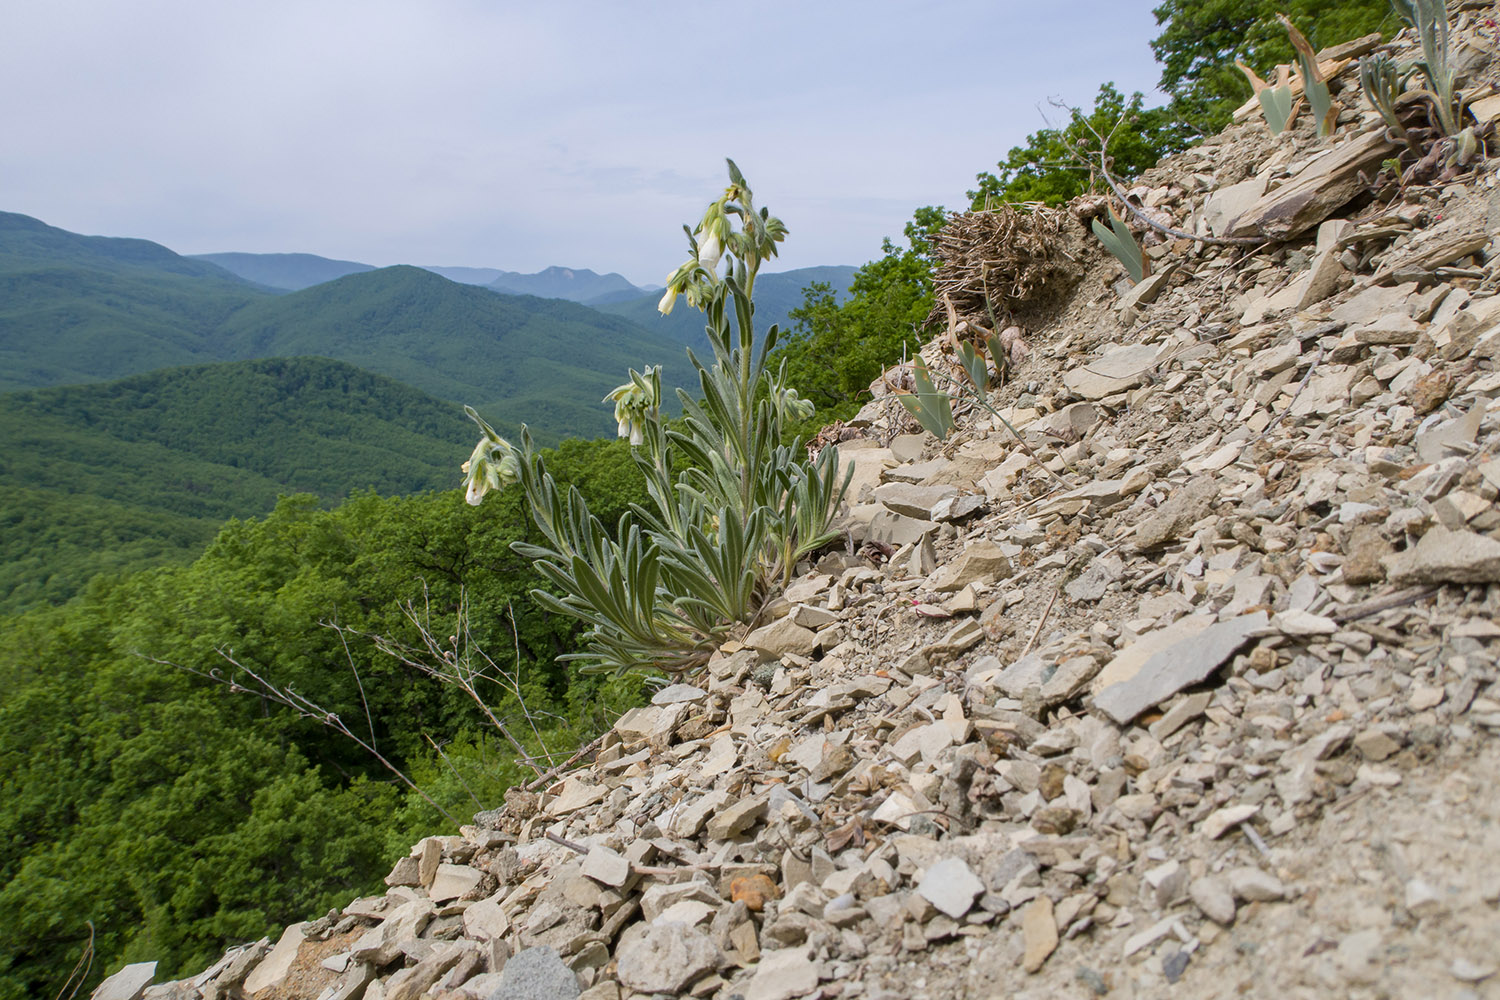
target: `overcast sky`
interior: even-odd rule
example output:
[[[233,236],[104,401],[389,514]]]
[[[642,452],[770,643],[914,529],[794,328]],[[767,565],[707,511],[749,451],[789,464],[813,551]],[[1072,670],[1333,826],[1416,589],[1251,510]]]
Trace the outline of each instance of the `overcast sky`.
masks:
[[[0,20],[0,210],[21,212],[75,232],[154,239],[179,252],[306,252],[375,264],[471,265],[529,272],[554,264],[619,272],[638,284],[661,284],[683,255],[682,223],[693,221],[724,186],[723,156],[735,157],[757,194],[792,230],[775,269],[869,261],[920,205],[960,206],[975,177],[1040,126],[1048,97],[1086,105],[1104,81],[1151,94],[1160,75],[1147,43],[1157,32],[1150,3],[1137,0],[981,0],[722,3],[458,0],[131,0],[38,0],[4,4]]]

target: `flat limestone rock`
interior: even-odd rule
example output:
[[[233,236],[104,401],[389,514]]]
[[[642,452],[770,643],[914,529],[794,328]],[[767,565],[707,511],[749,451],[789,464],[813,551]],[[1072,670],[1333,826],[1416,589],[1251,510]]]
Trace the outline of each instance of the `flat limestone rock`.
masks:
[[[1119,652],[1104,668],[1095,680],[1093,690],[1097,693],[1112,685],[1128,680],[1136,675],[1149,660],[1162,651],[1198,635],[1216,622],[1214,616],[1201,614],[1183,617],[1166,628],[1149,632]],[[1032,655],[1012,666],[1018,666],[1036,655]],[[1039,657],[1036,670],[1041,670]],[[1021,697],[1018,693],[1011,697]]]
[[[429,896],[435,902],[444,902],[461,897],[476,887],[483,880],[483,873],[469,866],[443,863],[439,865],[433,882],[429,890]]]
[[[1043,894],[1030,903],[1022,915],[1022,925],[1024,945],[1023,967],[1027,973],[1036,973],[1058,945],[1058,937],[1053,905],[1049,896]]]
[[[249,996],[280,983],[285,977],[296,959],[298,951],[305,938],[306,922],[288,925],[280,939],[267,957],[250,973],[244,984],[244,992]]]
[[[582,874],[603,884],[615,887],[623,886],[631,875],[629,860],[607,847],[597,845],[591,848],[582,865]]]
[[[985,885],[961,858],[948,857],[931,866],[917,888],[917,892],[939,910],[955,920],[962,919],[972,907],[975,899],[985,891]]]
[[[1086,362],[1064,373],[1063,380],[1069,389],[1090,400],[1104,398],[1138,385],[1146,372],[1156,363],[1159,352],[1158,345],[1138,344],[1109,351],[1103,357]]]
[[[139,1000],[146,987],[153,981],[157,962],[147,962],[127,965],[103,981],[92,994],[91,1000]]]
[[[603,799],[610,792],[606,785],[592,783],[579,778],[570,778],[565,782],[561,791],[555,800],[547,805],[548,814],[560,817],[587,807]]]
[[[749,634],[744,641],[746,646],[774,656],[779,656],[789,653],[806,656],[818,647],[817,635],[811,630],[797,624],[789,618],[782,618]]]
[[[1236,237],[1267,236],[1282,239],[1290,238],[1322,222],[1345,204],[1366,186],[1360,173],[1372,176],[1379,165],[1398,145],[1386,138],[1386,129],[1379,128],[1356,137],[1316,160],[1284,184],[1259,198],[1227,224],[1228,235]]]
[[[650,701],[654,705],[659,706],[682,703],[689,703],[704,700],[709,696],[705,690],[696,686],[682,683],[676,683],[668,686],[657,692]]]
[[[1165,545],[1177,539],[1195,523],[1207,515],[1219,493],[1219,484],[1212,475],[1204,474],[1194,477],[1172,494],[1155,513],[1141,520],[1135,534],[1135,542],[1138,549],[1145,551]]]
[[[806,995],[817,989],[819,978],[818,964],[810,959],[805,948],[789,948],[764,953],[745,993],[745,1000],[789,1000]]]
[[[972,583],[990,583],[997,579],[1010,576],[1012,569],[1010,559],[999,546],[987,540],[982,540],[974,543],[964,550],[956,559],[939,569],[931,579],[931,588],[939,592],[950,592],[959,590]]]
[[[692,983],[718,968],[722,957],[712,940],[700,929],[681,923],[668,922],[660,924],[634,924],[625,932],[616,951],[618,978],[626,986],[639,992],[679,995]]]
[[[1420,540],[1414,548],[1388,557],[1382,561],[1391,582],[1399,586],[1450,583],[1483,583],[1500,582],[1500,542],[1488,536],[1469,531],[1452,531],[1435,525]]]
[[[1223,236],[1230,222],[1262,197],[1265,191],[1266,179],[1258,176],[1238,183],[1221,187],[1210,196],[1203,209],[1203,215],[1211,233],[1216,236]]]
[[[1251,635],[1267,626],[1269,619],[1264,611],[1209,625],[1194,636],[1176,642],[1147,659],[1133,676],[1109,685],[1095,695],[1094,706],[1122,726],[1186,687],[1204,680],[1220,667]]]

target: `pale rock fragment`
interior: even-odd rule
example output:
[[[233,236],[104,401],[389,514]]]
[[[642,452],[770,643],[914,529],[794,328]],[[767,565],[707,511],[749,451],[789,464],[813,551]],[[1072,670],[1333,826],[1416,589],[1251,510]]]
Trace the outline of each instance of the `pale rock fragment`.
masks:
[[[1215,811],[1203,820],[1200,830],[1211,840],[1217,839],[1229,830],[1253,816],[1259,811],[1260,806],[1246,804],[1225,807]]]
[[[954,560],[942,567],[929,581],[932,589],[941,592],[957,591],[973,583],[991,583],[998,579],[1011,575],[1011,562],[1006,553],[996,544],[987,540],[979,540],[970,545]]]
[[[710,837],[717,840],[725,840],[738,835],[751,827],[766,816],[768,805],[766,797],[757,795],[746,798],[725,806],[714,814],[707,822],[707,832]]]
[[[599,802],[608,794],[609,790],[607,786],[590,782],[582,778],[569,778],[564,782],[558,795],[548,803],[547,810],[550,815],[560,817],[573,813]]]
[[[1438,525],[1427,531],[1413,548],[1387,557],[1383,562],[1389,581],[1399,586],[1445,583],[1485,583],[1500,582],[1500,541],[1471,531],[1451,531]]]
[[[1207,917],[1222,926],[1228,926],[1233,923],[1236,912],[1236,903],[1227,883],[1223,878],[1210,875],[1194,880],[1189,887],[1189,896],[1197,908]]]
[[[1231,893],[1238,899],[1247,902],[1266,902],[1280,900],[1286,895],[1286,890],[1280,880],[1274,875],[1252,866],[1244,866],[1229,870],[1226,875]]]
[[[635,924],[626,929],[616,950],[617,969],[620,982],[634,990],[646,993],[680,994],[691,984],[719,967],[724,957],[710,938],[700,929],[679,923]]]
[[[477,887],[483,878],[483,873],[469,866],[443,863],[439,865],[429,891],[429,896],[436,904],[459,898]]]
[[[681,683],[665,686],[651,697],[651,704],[661,706],[702,701],[708,698],[708,692],[697,686]]]
[[[1289,609],[1277,613],[1271,619],[1270,626],[1286,635],[1297,637],[1307,637],[1333,634],[1339,630],[1338,624],[1330,618],[1299,609]]]
[[[1157,362],[1160,349],[1157,345],[1140,344],[1113,349],[1097,359],[1092,359],[1063,373],[1063,382],[1067,387],[1086,399],[1095,400],[1119,393],[1138,385],[1146,374]]]
[[[1057,926],[1055,922],[1053,902],[1044,893],[1032,901],[1023,912],[1021,917],[1024,946],[1022,964],[1025,971],[1033,974],[1039,971],[1058,944]]]
[[[811,654],[818,646],[817,634],[810,629],[797,624],[789,618],[783,618],[750,632],[743,642],[746,646],[772,656],[791,654],[805,656]]]
[[[582,874],[603,884],[615,887],[623,886],[629,879],[631,874],[630,864],[628,860],[615,851],[601,845],[593,846],[584,859],[581,869]]]
[[[1268,624],[1268,616],[1262,611],[1221,622],[1213,623],[1151,655],[1132,675],[1118,679],[1098,692],[1094,699],[1094,707],[1122,725],[1186,687],[1204,680],[1213,673],[1250,637]]]
[[[91,996],[91,1000],[138,1000],[153,980],[157,963],[153,961],[141,963],[128,964],[100,983]]]
[[[304,922],[286,926],[279,941],[266,957],[247,977],[244,984],[244,992],[249,995],[274,987],[284,980],[296,959],[301,945],[306,939],[305,931],[308,925]],[[402,938],[400,928],[412,926],[393,917],[372,932],[391,942]],[[417,911],[424,910],[430,914],[431,904],[421,900]],[[383,934],[389,928],[396,934]],[[413,932],[408,936],[415,937],[417,932]]]
[[[926,487],[903,483],[890,483],[876,488],[874,494],[877,501],[896,514],[924,521],[934,521],[933,510],[938,504],[957,495],[957,488],[950,486]]]
[[[962,919],[972,907],[975,899],[985,891],[985,885],[961,858],[948,857],[930,866],[917,888],[917,892],[942,912],[954,919]]]
[[[1219,495],[1219,485],[1213,476],[1199,475],[1175,491],[1155,512],[1138,522],[1134,538],[1137,548],[1143,551],[1154,549],[1175,540],[1206,515]]]
[[[549,946],[539,946],[522,950],[507,960],[499,976],[498,987],[488,996],[488,1000],[575,1000],[582,994],[577,976]]]
[[[789,1000],[811,993],[817,989],[819,981],[819,964],[811,959],[806,948],[785,948],[762,953],[756,971],[744,993],[745,1000]]]

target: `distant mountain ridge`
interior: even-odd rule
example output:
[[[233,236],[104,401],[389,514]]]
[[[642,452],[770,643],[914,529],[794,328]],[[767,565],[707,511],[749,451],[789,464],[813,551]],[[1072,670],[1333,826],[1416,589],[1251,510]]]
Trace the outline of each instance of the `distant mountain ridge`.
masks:
[[[613,424],[600,398],[620,383],[627,368],[664,364],[669,383],[689,375],[682,346],[703,347],[703,315],[682,304],[667,318],[658,313],[659,291],[642,291],[619,275],[556,266],[530,276],[506,272],[487,285],[459,284],[427,269],[403,265],[386,269],[303,254],[216,254],[188,259],[150,241],[79,236],[22,215],[0,213],[0,391],[105,380],[174,366],[281,356],[326,355],[405,382],[437,397],[480,407],[496,426],[514,432],[525,421],[542,444],[612,433]],[[758,327],[786,323],[809,281],[827,281],[844,290],[854,268],[824,267],[761,275],[756,290]],[[486,269],[470,269],[458,276],[484,278]],[[331,273],[338,277],[287,290]]]
[[[77,236],[22,215],[0,215],[0,391],[106,380],[174,366],[290,355],[330,356],[406,382],[440,398],[481,407],[494,424],[515,431],[524,420],[542,444],[610,434],[614,426],[601,398],[619,383],[626,368],[665,363],[686,372],[678,344],[620,318],[565,301],[495,293],[487,288],[459,284],[414,266],[361,270],[293,292],[271,290],[210,261],[181,257],[153,242]],[[287,254],[270,262],[295,268],[358,265]]]
[[[641,294],[642,290],[617,273],[599,274],[591,270],[552,266],[534,274],[504,272],[486,286],[501,293],[563,299],[586,304],[598,300],[624,294]]]
[[[457,283],[483,286],[505,294],[554,298],[588,304],[596,300],[618,300],[648,294],[650,290],[636,286],[617,273],[599,274],[591,270],[553,266],[532,274],[483,267],[421,265],[420,268]],[[247,281],[270,288],[297,291],[353,274],[377,270],[374,266],[358,262],[333,259],[305,253],[253,253],[227,252],[193,255],[189,259],[213,264]]]
[[[791,325],[790,312],[803,304],[803,291],[810,283],[823,282],[832,285],[839,303],[848,298],[848,289],[857,268],[848,266],[817,266],[758,275],[754,289],[757,329],[764,330],[776,323],[786,331]],[[660,290],[617,301],[592,303],[599,311],[623,317],[650,331],[657,332],[699,352],[707,346],[704,314],[687,306],[681,299],[669,315],[659,313]]]
[[[207,261],[247,280],[271,288],[295,291],[351,274],[374,270],[374,266],[357,262],[332,259],[306,253],[273,253],[267,254],[227,252],[193,255],[191,259]]]

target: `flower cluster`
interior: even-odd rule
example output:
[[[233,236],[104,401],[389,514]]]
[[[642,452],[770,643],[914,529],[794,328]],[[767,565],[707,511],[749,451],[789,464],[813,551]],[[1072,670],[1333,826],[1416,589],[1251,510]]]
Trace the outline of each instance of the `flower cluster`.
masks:
[[[642,374],[630,370],[630,381],[618,387],[605,397],[604,402],[614,401],[619,438],[628,438],[632,447],[643,444],[648,423],[656,419],[659,411],[661,392],[660,366],[647,366]]]
[[[720,281],[718,266],[726,254],[738,261],[753,275],[762,260],[777,254],[776,244],[786,238],[787,230],[783,223],[764,209],[755,211],[749,187],[731,159],[729,165],[731,182],[720,198],[710,204],[696,228],[688,231],[690,257],[668,276],[666,289],[657,307],[662,314],[670,314],[679,295],[684,295],[691,307],[703,309]],[[730,216],[737,216],[742,222],[739,232],[734,229]]]
[[[478,506],[489,489],[497,490],[516,481],[519,476],[518,458],[512,445],[497,434],[470,406],[465,406],[465,413],[480,426],[482,435],[471,456],[461,467],[465,475],[465,499],[468,504]]]

